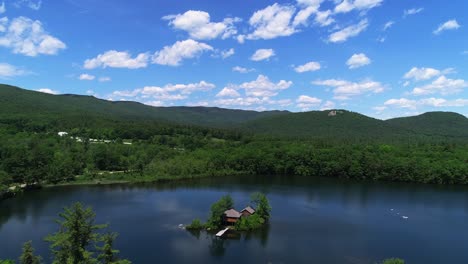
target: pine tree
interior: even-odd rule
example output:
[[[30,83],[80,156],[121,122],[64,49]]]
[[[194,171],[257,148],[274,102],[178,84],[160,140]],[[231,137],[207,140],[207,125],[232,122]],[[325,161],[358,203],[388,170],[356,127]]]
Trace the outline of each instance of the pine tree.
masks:
[[[92,252],[87,251],[90,245],[96,243],[100,237],[95,231],[105,228],[107,225],[94,225],[95,214],[91,208],[84,208],[80,203],[76,203],[69,208],[64,208],[64,212],[59,214],[62,219],[57,221],[60,226],[59,231],[46,237],[46,241],[51,242],[51,249],[54,256],[54,263],[59,264],[68,263],[73,264],[92,263],[96,260],[92,260]]]
[[[99,260],[104,264],[109,264],[113,263],[117,260],[116,255],[120,252],[117,250],[113,249],[113,245],[117,235],[116,233],[106,233],[102,238],[104,244],[102,247],[98,247],[98,249],[101,253],[98,257]]]
[[[32,241],[27,241],[29,242],[24,243],[23,247],[22,254],[19,259],[20,260],[20,264],[38,264],[42,263],[41,258],[40,256],[35,256],[34,253],[34,249],[32,246]]]

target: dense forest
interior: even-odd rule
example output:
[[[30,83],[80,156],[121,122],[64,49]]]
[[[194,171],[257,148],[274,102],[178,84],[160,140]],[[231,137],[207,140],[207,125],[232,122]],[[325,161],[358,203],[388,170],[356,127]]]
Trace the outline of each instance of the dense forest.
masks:
[[[274,174],[330,177],[350,179],[399,181],[444,184],[468,184],[468,119],[460,115],[451,113],[429,113],[421,116],[383,121],[374,119],[355,113],[338,110],[336,115],[330,115],[330,111],[300,113],[278,112],[257,112],[236,110],[191,108],[169,108],[162,110],[134,103],[117,104],[85,96],[57,96],[28,91],[8,86],[0,86],[0,93],[8,93],[11,97],[0,96],[0,137],[0,179],[1,191],[16,184],[54,184],[68,182],[143,181],[241,174],[270,175]],[[206,120],[202,122],[183,122],[184,118],[190,119],[194,116]],[[167,114],[172,111],[177,122],[170,122]],[[230,121],[221,123],[223,114]],[[68,132],[59,136],[58,132]]]

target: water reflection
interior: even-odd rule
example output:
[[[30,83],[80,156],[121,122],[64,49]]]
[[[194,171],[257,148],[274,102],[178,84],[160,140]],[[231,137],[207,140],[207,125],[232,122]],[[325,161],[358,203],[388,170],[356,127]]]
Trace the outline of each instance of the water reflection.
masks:
[[[209,251],[211,256],[220,258],[224,256],[226,251],[226,245],[225,245],[227,241],[223,239],[213,236],[211,239],[211,243],[209,245]]]
[[[32,239],[38,252],[47,260],[48,245],[42,242],[43,237],[57,228],[53,221],[62,208],[78,201],[93,206],[97,214],[96,223],[111,223],[111,228],[120,234],[117,246],[125,257],[131,259],[136,263],[153,263],[155,258],[164,263],[187,263],[195,260],[205,263],[279,263],[374,263],[383,258],[395,256],[406,258],[409,263],[440,263],[439,255],[448,256],[444,263],[459,263],[468,258],[468,254],[463,247],[468,241],[468,188],[461,186],[439,186],[390,183],[355,182],[301,177],[274,176],[256,177],[242,177],[212,178],[163,183],[98,186],[78,186],[51,188],[31,192],[0,203],[0,258],[18,258],[23,242]],[[226,238],[216,239],[213,234],[197,231],[186,231],[178,228],[178,224],[189,224],[195,217],[205,221],[211,204],[221,196],[230,193],[239,206],[248,203],[249,194],[256,191],[262,191],[268,194],[273,210],[271,223],[262,230],[246,233],[231,233]],[[404,220],[390,209],[406,214],[410,219]]]

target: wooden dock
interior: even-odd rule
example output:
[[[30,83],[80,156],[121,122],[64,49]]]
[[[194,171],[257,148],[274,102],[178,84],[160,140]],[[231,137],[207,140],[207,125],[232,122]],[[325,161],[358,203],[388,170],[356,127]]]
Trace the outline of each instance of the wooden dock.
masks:
[[[217,233],[216,232],[216,237],[220,237],[224,235],[226,231],[227,232],[229,229],[230,228],[226,228],[222,230]]]

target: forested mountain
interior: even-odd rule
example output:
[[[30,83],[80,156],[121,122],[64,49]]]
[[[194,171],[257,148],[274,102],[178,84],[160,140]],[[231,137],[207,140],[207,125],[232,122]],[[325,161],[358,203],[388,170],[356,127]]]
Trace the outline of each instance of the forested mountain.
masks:
[[[467,118],[451,113],[429,113],[415,117],[409,117],[383,121],[345,110],[316,111],[297,113],[275,111],[261,112],[199,107],[153,107],[134,102],[111,102],[88,96],[68,95],[52,95],[25,90],[3,84],[0,89],[0,193],[13,184],[52,183],[83,181],[99,182],[105,180],[143,181],[243,174],[269,175],[276,174],[419,182],[429,183],[468,184],[468,159]],[[58,131],[66,131],[70,136],[58,136]],[[119,172],[113,175],[105,172]]]
[[[141,134],[149,135],[157,130],[183,126],[194,126],[200,128],[212,128],[247,132],[253,134],[297,138],[326,138],[393,139],[418,137],[455,138],[461,139],[468,138],[468,119],[462,115],[446,112],[432,112],[417,116],[392,119],[385,121],[371,118],[361,114],[343,110],[316,111],[296,113],[285,111],[267,111],[263,112],[227,109],[212,107],[154,107],[131,101],[119,102],[107,101],[90,96],[72,95],[52,95],[18,88],[6,85],[0,85],[0,124],[12,124],[27,131],[43,132],[47,131],[51,132],[55,130],[84,129],[98,130],[107,135],[116,135],[120,137],[137,137]]]
[[[400,128],[396,129],[384,121],[368,117],[361,114],[344,110],[333,110],[331,111],[316,111],[296,113],[290,113],[286,115],[273,116],[261,118],[244,123],[244,127],[251,131],[258,133],[266,133],[277,136],[296,137],[308,137],[321,138],[336,137],[340,138],[347,137],[357,137],[376,138],[384,136],[399,136],[413,134],[405,128]]]
[[[468,118],[457,113],[449,112],[429,112],[417,116],[396,118],[388,120],[385,122],[395,127],[402,128],[413,131],[420,134],[454,137],[461,137],[468,138]]]
[[[17,87],[6,85],[0,85],[0,116],[2,119],[23,118],[29,120],[34,120],[38,119],[47,120],[57,120],[67,123],[67,120],[79,121],[100,118],[118,121],[155,121],[167,123],[215,127],[221,128],[226,127],[230,127],[254,119],[266,116],[283,114],[283,111],[270,111],[262,112],[238,110],[225,109],[213,107],[154,107],[135,102],[125,101],[120,101],[116,102],[99,99],[92,96],[74,95],[67,94],[61,95],[53,95],[44,93],[21,89]]]

